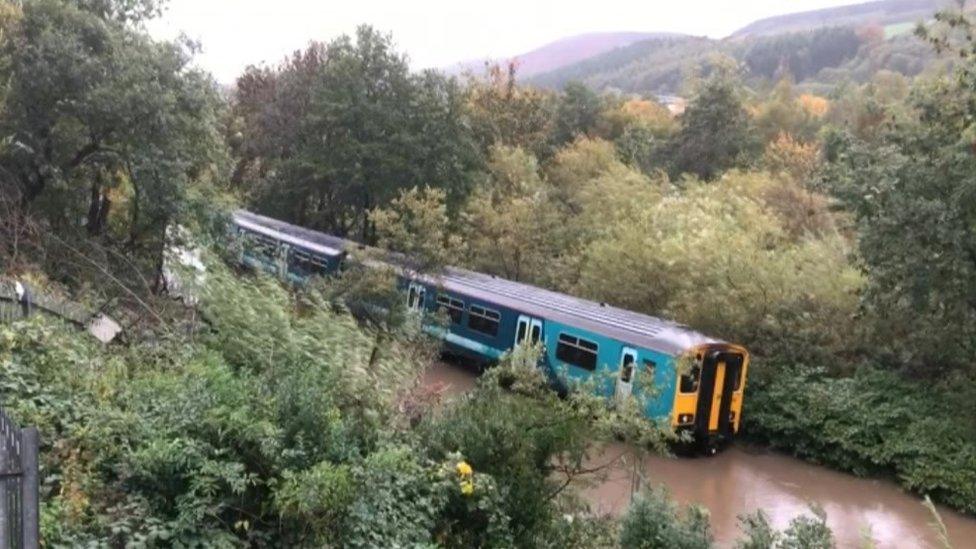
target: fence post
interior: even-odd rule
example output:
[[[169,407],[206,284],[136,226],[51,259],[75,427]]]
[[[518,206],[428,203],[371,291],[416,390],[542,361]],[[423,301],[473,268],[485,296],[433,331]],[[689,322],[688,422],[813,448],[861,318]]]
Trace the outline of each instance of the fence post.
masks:
[[[6,476],[0,479],[0,549],[10,549],[11,543],[11,522],[15,518],[10,516],[9,499],[9,481]],[[15,462],[11,455],[11,446],[8,440],[8,429],[12,427],[6,421],[6,417],[0,414],[0,472],[5,473],[9,471],[11,464]]]
[[[39,437],[37,428],[32,426],[22,429],[21,466],[21,497],[23,518],[22,537],[22,548],[27,549],[37,549],[39,545],[39,463],[38,459]]]

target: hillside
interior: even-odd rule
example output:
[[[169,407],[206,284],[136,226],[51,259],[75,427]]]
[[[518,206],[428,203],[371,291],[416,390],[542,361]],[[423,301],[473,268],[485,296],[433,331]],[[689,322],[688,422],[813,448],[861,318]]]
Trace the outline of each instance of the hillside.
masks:
[[[865,82],[881,69],[913,77],[933,66],[936,55],[910,32],[868,32],[852,27],[826,27],[807,31],[770,35],[748,36],[736,39],[712,40],[705,38],[683,38],[650,40],[637,43],[549,72],[528,77],[528,83],[558,90],[571,81],[579,81],[596,90],[617,90],[627,93],[652,94],[681,94],[687,75],[697,70],[706,70],[716,55],[730,56],[740,62],[745,72],[744,77],[753,84],[759,85],[788,75],[804,87],[824,91],[844,81]]]
[[[731,37],[736,38],[769,35],[810,30],[817,28],[831,26],[848,26],[877,25],[884,26],[902,23],[912,23],[928,18],[940,8],[950,3],[945,0],[879,0],[870,2],[776,16],[758,20],[734,32]]]
[[[647,40],[621,48],[548,72],[528,77],[528,82],[534,85],[557,89],[572,81],[580,81],[594,89],[619,89],[623,91],[649,93],[675,93],[679,90],[687,68],[705,59],[708,53],[717,49],[718,42],[707,38],[699,37],[673,37]]]
[[[449,73],[458,74],[468,71],[480,72],[486,63],[497,62],[505,62],[510,59],[518,62],[520,75],[529,76],[555,70],[622,47],[646,40],[671,36],[678,36],[666,33],[626,32],[615,32],[611,33],[592,33],[573,36],[555,41],[528,52],[508,58],[469,60],[444,69]]]
[[[533,85],[558,89],[575,80],[598,90],[612,89],[630,93],[657,94],[681,93],[687,73],[697,69],[705,69],[716,54],[730,56],[744,64],[747,78],[757,83],[789,74],[799,83],[821,90],[846,80],[864,82],[879,70],[891,70],[911,77],[922,72],[933,60],[932,52],[910,34],[915,23],[928,18],[949,0],[883,0],[872,2],[777,16],[755,21],[722,40],[685,36],[656,37],[636,42],[548,71],[522,71],[522,76]]]

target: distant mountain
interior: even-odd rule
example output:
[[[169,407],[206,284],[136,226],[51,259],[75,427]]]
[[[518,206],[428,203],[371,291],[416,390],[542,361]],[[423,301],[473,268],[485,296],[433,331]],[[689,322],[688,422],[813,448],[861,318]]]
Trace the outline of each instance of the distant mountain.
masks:
[[[913,36],[911,30],[915,23],[930,19],[936,11],[952,4],[955,0],[883,0],[872,2],[772,17],[754,22],[721,40],[679,35],[652,38],[636,42],[547,71],[528,75],[525,79],[529,84],[560,90],[570,81],[579,81],[596,90],[617,90],[628,93],[649,94],[680,94],[686,79],[692,70],[708,68],[715,54],[730,56],[740,61],[746,70],[746,77],[758,84],[776,80],[787,74],[808,89],[823,92],[844,81],[865,82],[881,69],[914,76],[933,66],[935,56],[930,47]]]
[[[579,81],[596,90],[615,89],[628,92],[660,94],[670,94],[678,92],[689,67],[706,60],[707,56],[716,49],[719,42],[708,38],[684,36],[678,36],[653,38],[615,49],[557,69],[527,77],[527,82],[537,86],[559,89],[572,81]]]
[[[851,26],[874,25],[884,26],[902,23],[912,23],[930,18],[938,10],[952,3],[952,0],[880,0],[870,2],[782,15],[758,20],[740,29],[732,34],[732,38],[769,35],[810,30],[817,28],[831,26]]]
[[[508,58],[474,60],[456,64],[445,69],[448,73],[459,74],[468,71],[480,74],[486,63],[497,62],[517,61],[519,76],[526,77],[558,69],[619,48],[650,39],[678,36],[670,33],[615,32],[584,34],[561,39],[528,52]]]

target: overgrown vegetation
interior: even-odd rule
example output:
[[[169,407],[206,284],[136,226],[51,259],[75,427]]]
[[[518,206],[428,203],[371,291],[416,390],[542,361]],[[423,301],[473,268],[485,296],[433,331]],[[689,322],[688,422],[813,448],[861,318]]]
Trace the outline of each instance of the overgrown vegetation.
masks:
[[[692,90],[685,113],[676,115],[648,96],[602,93],[578,83],[555,92],[524,86],[511,65],[460,81],[432,72],[413,74],[389,37],[367,27],[327,44],[313,44],[276,67],[248,69],[225,100],[209,76],[192,68],[193,47],[148,39],[140,23],[160,12],[158,1],[25,0],[0,6],[0,267],[37,285],[108,310],[127,324],[124,340],[105,348],[51,323],[24,323],[0,327],[0,400],[20,421],[39,425],[44,443],[44,534],[47,544],[272,546],[705,547],[713,543],[705,512],[677,507],[663,492],[646,488],[622,519],[593,516],[575,492],[591,445],[622,437],[644,451],[664,451],[672,433],[627,411],[575,392],[563,400],[550,391],[531,354],[511,355],[466,397],[443,404],[417,381],[436,351],[418,332],[385,271],[353,271],[301,291],[211,263],[188,305],[168,298],[163,267],[166,251],[224,248],[224,213],[237,205],[406,253],[420,272],[452,263],[681,321],[712,335],[745,344],[753,354],[742,433],[811,460],[863,475],[891,476],[913,492],[976,514],[976,372],[968,360],[976,337],[973,237],[976,81],[971,20],[947,11],[911,47],[952,54],[953,73],[909,80],[922,69],[890,72],[866,62],[856,77],[825,92],[792,81],[828,71],[817,60],[848,64],[895,43],[837,29],[744,44],[729,59],[692,54],[695,40],[667,39],[665,76]],[[833,542],[821,511],[814,509],[779,532],[762,512],[742,518],[742,547],[829,547]],[[348,313],[365,301],[384,305],[354,318]],[[790,52],[774,69],[776,51]]]

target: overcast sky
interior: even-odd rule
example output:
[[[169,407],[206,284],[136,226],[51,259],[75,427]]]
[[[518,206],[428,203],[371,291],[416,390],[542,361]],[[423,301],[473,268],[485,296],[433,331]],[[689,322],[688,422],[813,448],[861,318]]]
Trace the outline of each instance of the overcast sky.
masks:
[[[383,31],[392,33],[400,51],[409,54],[413,68],[442,67],[471,59],[511,57],[564,37],[591,32],[620,31],[677,32],[719,38],[756,19],[791,12],[854,3],[859,0],[589,0],[483,0],[477,3],[455,0],[171,0],[165,16],[149,24],[150,33],[159,38],[173,38],[183,33],[203,44],[198,63],[228,84],[249,64],[274,63],[312,40],[327,41],[342,34],[352,34],[358,24],[367,23]]]

